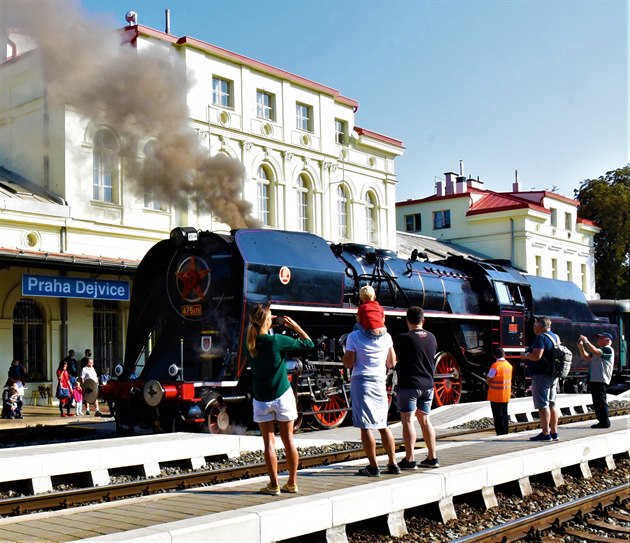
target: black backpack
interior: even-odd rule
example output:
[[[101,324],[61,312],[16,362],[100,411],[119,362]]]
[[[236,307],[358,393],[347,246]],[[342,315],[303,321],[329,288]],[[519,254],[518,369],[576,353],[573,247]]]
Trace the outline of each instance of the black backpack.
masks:
[[[551,367],[551,376],[555,378],[565,378],[570,373],[573,354],[566,346],[562,345],[560,341],[556,342],[554,336],[545,332],[544,335],[548,337],[552,341],[553,345]]]

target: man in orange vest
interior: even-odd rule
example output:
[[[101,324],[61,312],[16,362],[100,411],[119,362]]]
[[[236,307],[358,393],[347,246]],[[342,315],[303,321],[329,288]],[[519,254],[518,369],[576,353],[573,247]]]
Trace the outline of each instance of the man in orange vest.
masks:
[[[497,435],[501,435],[508,434],[509,417],[508,416],[508,404],[511,394],[512,370],[512,365],[505,358],[505,354],[503,348],[496,348],[494,352],[494,356],[496,360],[488,372],[486,379],[488,386],[488,394],[487,398],[490,402],[493,415],[495,430]]]

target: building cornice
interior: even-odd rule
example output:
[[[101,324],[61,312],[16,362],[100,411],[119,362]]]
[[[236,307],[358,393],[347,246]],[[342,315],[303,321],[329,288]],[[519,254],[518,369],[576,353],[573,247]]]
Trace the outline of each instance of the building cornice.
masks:
[[[350,107],[356,112],[359,107],[358,101],[344,96],[337,90],[295,74],[231,51],[188,36],[178,37],[141,25],[136,25],[123,28],[124,32],[130,33],[129,42],[134,44],[138,36],[143,36],[161,40],[175,45],[189,47],[250,68],[266,74],[277,77],[303,87],[331,96],[339,103]]]

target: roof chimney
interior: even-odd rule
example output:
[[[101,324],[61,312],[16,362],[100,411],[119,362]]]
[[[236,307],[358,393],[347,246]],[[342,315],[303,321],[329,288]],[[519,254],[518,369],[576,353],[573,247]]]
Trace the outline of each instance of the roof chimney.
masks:
[[[478,176],[477,179],[472,178],[468,178],[467,183],[468,188],[483,190],[483,182],[481,182]]]
[[[445,189],[444,193],[445,195],[449,195],[454,194],[455,190],[454,189],[456,174],[453,172],[446,172],[444,173],[445,179]]]
[[[466,192],[467,184],[466,180],[467,181],[465,176],[459,176],[456,178],[455,189],[455,193],[457,194],[461,194],[465,192]]]
[[[438,196],[443,196],[443,185],[442,181],[436,181],[435,184],[435,194]]]
[[[515,177],[514,182],[512,187],[512,191],[515,193],[521,192],[520,191],[520,185],[518,179],[518,170],[515,170]]]

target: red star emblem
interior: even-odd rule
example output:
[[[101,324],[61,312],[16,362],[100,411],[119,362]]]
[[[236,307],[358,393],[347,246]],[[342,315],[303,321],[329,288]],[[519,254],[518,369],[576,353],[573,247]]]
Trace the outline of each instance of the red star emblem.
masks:
[[[176,277],[182,286],[181,293],[183,299],[190,301],[189,297],[192,292],[197,295],[198,299],[204,299],[205,293],[201,283],[207,277],[212,270],[198,265],[194,255],[192,256],[182,264],[180,271],[176,272]]]

